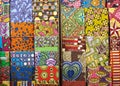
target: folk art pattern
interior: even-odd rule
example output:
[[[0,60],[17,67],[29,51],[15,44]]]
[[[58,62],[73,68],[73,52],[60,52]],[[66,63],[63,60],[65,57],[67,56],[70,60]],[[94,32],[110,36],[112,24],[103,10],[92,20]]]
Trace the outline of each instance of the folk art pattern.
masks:
[[[85,85],[92,86],[115,86],[120,84],[119,71],[120,71],[119,67],[120,47],[120,32],[119,28],[120,28],[119,22],[120,22],[119,16],[119,12],[120,6],[119,8],[120,1],[118,0],[59,0],[61,1],[55,0],[10,0],[0,0],[0,78],[0,85],[13,86],[26,86],[24,85],[31,86],[59,86],[61,83],[61,86],[87,86]],[[59,49],[62,49],[60,54]],[[59,10],[59,2],[60,4],[60,10]],[[59,38],[61,34],[61,40]],[[62,71],[60,75],[59,71]]]

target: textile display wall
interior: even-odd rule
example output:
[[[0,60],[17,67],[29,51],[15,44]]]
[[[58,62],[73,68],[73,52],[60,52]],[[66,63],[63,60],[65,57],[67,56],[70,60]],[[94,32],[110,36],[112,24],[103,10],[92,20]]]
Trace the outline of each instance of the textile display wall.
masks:
[[[120,0],[0,0],[0,86],[120,86]]]

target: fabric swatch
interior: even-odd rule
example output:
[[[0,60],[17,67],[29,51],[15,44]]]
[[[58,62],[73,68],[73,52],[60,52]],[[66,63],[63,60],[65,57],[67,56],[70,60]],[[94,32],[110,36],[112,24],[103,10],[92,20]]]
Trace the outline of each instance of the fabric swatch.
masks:
[[[106,8],[101,9],[99,8],[86,8],[84,9],[85,13],[85,20],[86,24],[85,22],[86,34],[88,36],[96,36],[94,37],[99,36],[100,36],[103,37],[101,36],[106,37],[107,36],[108,38],[108,29],[109,31],[108,26],[108,12]]]
[[[77,8],[79,8],[81,5],[81,0],[61,0],[61,3],[68,7]]]
[[[34,37],[34,25],[31,23],[21,22],[23,23],[12,23],[11,21],[11,37]]]
[[[85,44],[85,36],[80,36],[78,37],[63,37],[62,40],[62,50],[65,51],[79,51],[84,52],[85,50],[86,45]]]
[[[86,39],[86,51],[83,55],[83,57],[86,57],[86,61],[87,59],[86,63],[88,67],[91,66],[92,67],[96,67],[100,65],[103,66],[107,66],[108,64],[109,57],[108,59],[109,53],[108,42],[108,38],[103,38],[105,39],[101,40],[102,37],[87,36]]]
[[[32,37],[19,37],[17,38],[11,37],[11,51],[34,51],[34,38]]]
[[[107,8],[115,8],[120,6],[120,0],[107,0]]]
[[[1,51],[0,52],[0,67],[5,67],[10,66],[10,63],[9,58],[10,60],[9,56],[9,52],[5,51],[7,52]]]
[[[10,67],[8,66],[4,67],[0,67],[0,78],[1,76],[0,81],[9,81],[10,79]]]
[[[0,36],[8,37],[9,35],[9,23],[1,22],[0,23]]]
[[[84,33],[84,10],[81,8],[76,9],[74,8],[67,7],[63,5],[61,5],[61,17],[62,23],[61,21],[62,29],[62,36],[68,37],[72,37],[70,36],[74,37],[78,36],[77,37],[80,35],[83,35]]]
[[[57,24],[53,24],[50,22],[48,23],[44,22],[40,22],[42,23],[38,23],[34,24],[35,34],[35,36],[58,36],[59,32],[58,34],[58,25]]]
[[[10,3],[10,12],[11,22],[32,22],[33,21],[32,14],[32,0],[11,0]]]
[[[49,51],[51,52],[44,51],[46,52],[35,52],[35,66],[54,66],[59,65],[59,53],[57,52]]]
[[[10,51],[10,37],[1,37],[0,35],[0,51]]]
[[[88,70],[88,85],[91,86],[112,86],[112,82],[111,73],[111,67],[109,66],[100,66],[96,67],[89,67]]]
[[[110,51],[110,64],[112,68],[112,80],[113,86],[115,86],[120,85],[120,61],[119,63],[120,59],[120,51]]]
[[[16,66],[11,66],[11,78],[10,76],[12,82],[13,81],[32,81],[34,78],[34,74],[35,68],[32,66],[22,66],[24,67]]]
[[[40,84],[47,85],[49,84],[58,85],[59,79],[59,69],[58,68],[60,67],[56,66],[36,66],[36,72],[35,76],[36,74],[35,80],[36,78],[36,83],[40,85]]]
[[[9,13],[9,0],[0,0],[0,36],[8,37],[9,35],[9,20],[10,22]]]
[[[27,52],[10,52],[11,60],[11,65],[14,66],[21,66],[19,67],[26,66],[34,66],[34,52],[29,52],[25,51]]]
[[[33,3],[33,11],[34,15],[33,13],[35,19],[34,20],[35,23],[39,23],[44,22],[49,23],[50,21],[53,25],[54,24],[58,25],[58,8],[59,10],[58,5],[58,1],[56,0],[52,1],[54,0],[39,1],[39,0],[38,1],[34,0]]]
[[[47,36],[43,37],[45,36],[40,37],[36,36],[38,37],[35,37],[35,51],[58,51],[58,42],[59,44],[58,37],[56,36]]]
[[[94,8],[104,8],[106,3],[106,0],[82,0],[82,7],[87,8],[91,7]]]
[[[0,81],[0,85],[3,86],[10,86],[10,81]]]

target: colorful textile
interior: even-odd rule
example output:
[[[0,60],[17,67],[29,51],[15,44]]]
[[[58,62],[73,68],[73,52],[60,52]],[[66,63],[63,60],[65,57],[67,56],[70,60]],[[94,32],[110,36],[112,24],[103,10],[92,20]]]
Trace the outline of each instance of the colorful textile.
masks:
[[[0,51],[10,51],[10,37],[0,37]]]
[[[58,86],[59,78],[59,69],[58,68],[60,67],[56,66],[36,66],[36,78],[35,78],[38,84],[44,84],[42,85],[48,84],[52,84],[56,85],[57,84]]]
[[[35,66],[52,66],[59,65],[59,56],[58,52],[49,51],[51,52],[49,52],[46,51],[42,52],[35,52]]]
[[[19,37],[17,38],[11,37],[11,51],[33,51],[34,49],[34,38],[32,37]]]
[[[109,66],[100,66],[96,67],[88,67],[88,85],[91,86],[106,86],[104,85],[108,86],[112,86],[112,82],[111,71],[111,67]]]
[[[9,56],[9,52],[5,51],[7,52],[1,51],[0,52],[0,67],[5,67],[10,66]]]
[[[16,66],[11,66],[11,78],[10,76],[12,82],[13,81],[32,81],[34,78],[34,74],[35,68],[32,66],[22,66],[24,67]]]
[[[87,8],[91,7],[94,8],[104,8],[106,3],[106,0],[82,0],[82,7]]]
[[[12,52],[10,53],[11,57],[11,65],[14,66],[21,66],[19,67],[24,66],[34,66],[34,52]]]
[[[32,23],[28,23],[24,22],[22,23],[11,23],[11,37],[34,37],[34,28]]]
[[[8,37],[9,35],[9,19],[10,21],[9,16],[9,0],[1,0],[3,1],[0,0],[0,36],[3,36]]]
[[[115,6],[115,8],[120,6],[120,0],[107,0],[107,7],[110,8],[114,8]]]
[[[10,79],[10,67],[8,66],[4,67],[0,67],[0,81],[9,81]]]
[[[11,0],[10,3],[10,12],[11,22],[32,22],[33,21],[32,14],[32,0]]]

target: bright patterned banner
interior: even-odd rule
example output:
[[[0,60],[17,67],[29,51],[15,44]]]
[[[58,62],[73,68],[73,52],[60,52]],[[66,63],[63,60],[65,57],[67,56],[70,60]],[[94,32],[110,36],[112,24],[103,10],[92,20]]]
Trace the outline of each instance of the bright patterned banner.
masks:
[[[120,66],[119,68],[120,64],[119,61],[120,57],[119,59],[120,55],[120,22],[119,15],[120,7],[116,8],[109,8],[109,12],[110,22],[110,64],[112,67],[112,73],[113,77],[112,75],[113,79],[112,77],[113,81],[113,85],[120,85],[120,74],[119,76],[120,72]]]
[[[62,42],[62,78],[63,76],[62,82],[62,86],[70,86],[72,85],[77,86],[82,85],[80,86],[85,86],[86,82],[85,79],[86,81],[86,61],[84,57],[82,55],[85,51],[85,41],[84,20],[84,9],[80,8],[81,4],[82,3],[78,0],[72,2],[72,1],[67,0],[63,0],[61,6],[61,20]]]
[[[33,0],[33,8],[34,24],[35,40],[34,44],[35,50],[35,70],[36,68],[35,77],[36,85],[47,86],[58,86],[59,82],[59,18],[58,20],[59,14],[58,15],[59,9],[59,5],[58,0]]]

